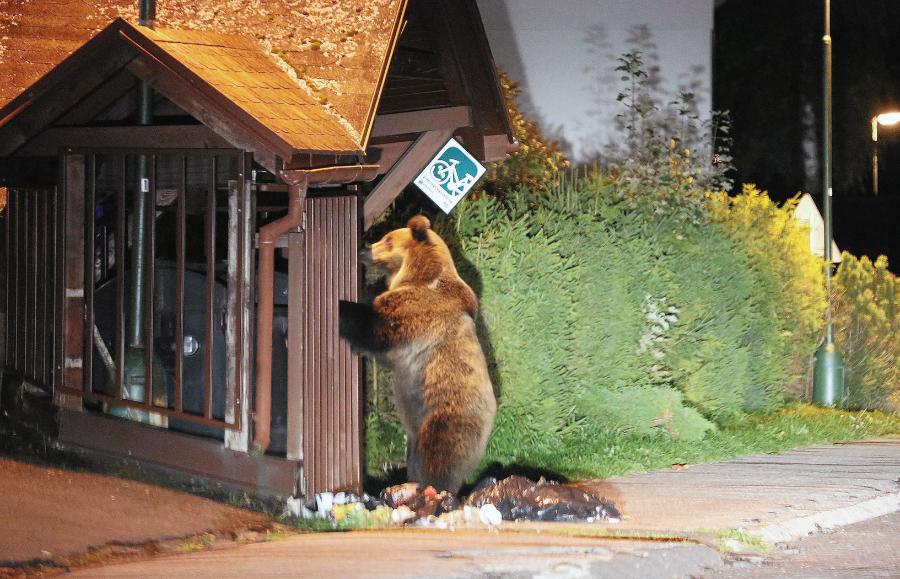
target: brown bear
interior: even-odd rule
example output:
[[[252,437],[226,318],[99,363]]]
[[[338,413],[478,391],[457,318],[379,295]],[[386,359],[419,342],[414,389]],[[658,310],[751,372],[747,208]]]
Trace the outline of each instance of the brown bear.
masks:
[[[407,480],[433,485],[436,489],[457,492],[465,479],[481,461],[493,423],[496,405],[485,359],[476,334],[475,323],[477,299],[473,291],[459,276],[446,243],[432,230],[426,217],[419,215],[410,219],[407,227],[391,231],[371,247],[371,255],[363,258],[387,273],[388,289],[376,297],[372,306],[340,301],[340,333],[354,349],[377,359],[392,371],[395,404],[407,434]]]

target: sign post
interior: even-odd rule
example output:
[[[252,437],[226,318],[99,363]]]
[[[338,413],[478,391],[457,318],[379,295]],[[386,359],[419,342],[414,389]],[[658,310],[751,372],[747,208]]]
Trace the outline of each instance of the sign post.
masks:
[[[445,212],[449,214],[452,210],[482,176],[486,170],[459,142],[451,138],[438,152],[415,179],[414,183]]]

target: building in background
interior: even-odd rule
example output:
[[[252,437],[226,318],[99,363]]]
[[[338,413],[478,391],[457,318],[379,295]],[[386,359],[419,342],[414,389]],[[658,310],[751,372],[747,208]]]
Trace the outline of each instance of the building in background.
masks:
[[[576,162],[588,161],[616,136],[616,116],[625,108],[615,99],[621,87],[620,74],[615,72],[616,58],[626,52],[639,49],[645,53],[648,69],[658,67],[659,89],[673,96],[682,87],[691,89],[698,97],[698,110],[705,114],[711,107],[712,43],[714,0],[567,0],[561,3],[543,0],[477,0],[495,60],[522,88],[522,111],[538,120],[545,133],[562,141],[566,153]]]

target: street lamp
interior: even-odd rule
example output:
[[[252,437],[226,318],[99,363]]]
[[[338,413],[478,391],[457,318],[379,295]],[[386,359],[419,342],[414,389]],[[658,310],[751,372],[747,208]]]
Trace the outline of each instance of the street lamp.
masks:
[[[873,192],[876,196],[878,192],[878,125],[889,126],[900,123],[900,111],[894,111],[873,116],[871,120],[873,147]]]
[[[813,393],[813,403],[824,406],[834,406],[841,403],[844,397],[844,373],[842,356],[834,344],[832,317],[831,272],[833,264],[832,257],[832,73],[832,39],[830,33],[830,0],[825,0],[825,9],[823,45],[823,159],[822,171],[823,183],[824,241],[827,309],[826,334],[825,341],[814,354]]]

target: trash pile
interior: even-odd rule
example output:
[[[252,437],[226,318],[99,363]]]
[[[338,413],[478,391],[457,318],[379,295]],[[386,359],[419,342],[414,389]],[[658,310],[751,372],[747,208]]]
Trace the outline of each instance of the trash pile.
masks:
[[[504,521],[594,521],[618,522],[621,516],[613,503],[584,488],[541,479],[536,482],[520,476],[511,476],[500,481],[490,478],[481,481],[462,503],[453,493],[411,482],[389,487],[383,490],[378,499],[365,495],[359,497],[351,493],[319,493],[309,502],[288,497],[287,506],[288,514],[298,519],[318,519],[332,522],[337,526],[362,528],[400,526],[407,525],[445,529],[479,526],[498,526]]]
[[[547,481],[542,478],[536,482],[520,476],[511,476],[500,481],[492,478],[483,480],[467,498],[466,503],[474,506],[493,505],[500,513],[504,520],[562,521],[578,521],[593,522],[597,520],[605,520],[609,522],[618,522],[622,517],[612,502],[596,495],[588,489],[572,485],[563,485],[553,481]]]

